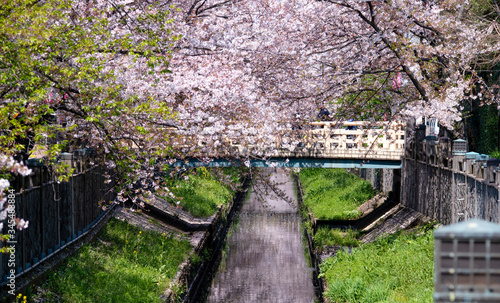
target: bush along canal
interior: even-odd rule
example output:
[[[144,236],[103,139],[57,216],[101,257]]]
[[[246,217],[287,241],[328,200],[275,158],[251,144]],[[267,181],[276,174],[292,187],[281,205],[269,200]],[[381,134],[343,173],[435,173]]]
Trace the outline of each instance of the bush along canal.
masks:
[[[286,171],[268,169],[263,172],[268,173],[272,183],[276,186],[278,191],[290,198],[284,199],[268,192],[263,196],[265,181],[255,181],[254,186],[249,198],[243,204],[238,221],[227,241],[224,264],[219,270],[213,279],[212,286],[208,293],[207,302],[285,302],[316,302],[311,269],[307,262],[302,243],[301,221],[297,211],[292,182],[289,175]]]
[[[387,302],[432,302],[433,282],[433,256],[434,244],[432,235],[435,224],[416,211],[402,207],[390,194],[388,196],[377,194],[372,199],[373,193],[358,177],[346,176],[347,172],[340,170],[312,169],[304,169],[295,175],[300,212],[304,219],[304,233],[310,249],[312,263],[316,270],[315,284],[321,294],[320,299],[325,302],[345,303],[356,302],[364,303]],[[363,196],[370,200],[363,201]]]

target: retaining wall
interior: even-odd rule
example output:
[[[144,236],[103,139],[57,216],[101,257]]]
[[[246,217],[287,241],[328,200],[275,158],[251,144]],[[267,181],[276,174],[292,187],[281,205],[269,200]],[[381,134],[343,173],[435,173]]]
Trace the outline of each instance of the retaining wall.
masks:
[[[465,171],[445,167],[411,159],[404,159],[403,164],[401,204],[420,212],[444,224],[450,224],[474,218],[478,218],[497,223],[500,223],[499,202],[499,188],[497,178],[488,178],[483,174],[470,174]],[[462,166],[456,164],[455,168]],[[472,168],[471,172],[477,171]]]
[[[406,145],[405,156],[403,160],[401,192],[401,204],[416,210],[444,224],[451,224],[473,218],[477,218],[499,223],[500,219],[499,206],[500,171],[499,165],[500,161],[486,157],[477,157],[466,154],[467,150],[466,141],[453,141],[445,135],[438,139],[425,137],[425,126],[407,124],[407,137],[413,137],[412,143]]]
[[[218,212],[207,229],[202,239],[193,252],[201,257],[201,264],[192,264],[190,260],[184,265],[174,281],[185,293],[179,295],[170,290],[164,294],[163,299],[167,302],[177,302],[177,301],[194,303],[199,302],[203,302],[202,298],[205,296],[222,258],[222,250],[227,238],[228,231],[236,214],[240,210],[241,206],[251,182],[251,178],[246,178],[243,183],[243,189],[237,192],[231,203],[224,207],[220,208]]]
[[[359,176],[364,179],[370,181],[374,190],[379,192],[383,192],[388,194],[389,192],[394,191],[394,186],[395,182],[394,178],[397,177],[398,173],[395,174],[395,170],[391,169],[359,169]]]
[[[500,183],[500,171],[495,167],[486,167],[484,162],[467,160],[462,156],[443,157],[443,161],[437,161],[439,157],[431,157],[427,156],[413,158],[408,157],[403,160],[403,166],[401,170],[378,169],[359,169],[359,176],[371,182],[373,189],[387,193],[393,192],[396,199],[400,200],[402,204],[444,224],[450,224],[474,218],[482,219],[493,222],[500,223],[500,197],[499,193]],[[436,153],[431,150],[430,154]]]

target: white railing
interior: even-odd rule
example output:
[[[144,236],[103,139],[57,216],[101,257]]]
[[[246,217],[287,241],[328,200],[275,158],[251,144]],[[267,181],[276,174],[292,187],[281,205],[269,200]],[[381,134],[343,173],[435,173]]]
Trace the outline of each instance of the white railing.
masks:
[[[255,146],[243,146],[237,138],[225,138],[224,143],[235,149],[240,156],[255,156],[261,154],[265,157],[296,158],[354,159],[363,160],[401,160],[404,154],[405,134],[405,123],[399,121],[391,122],[375,122],[356,121],[352,122],[312,122],[305,125],[295,125],[293,129],[281,131],[275,146],[269,146],[264,150],[260,150]],[[192,142],[200,147],[204,146],[205,142]],[[185,138],[178,147],[182,147],[186,142]],[[175,128],[168,131],[176,132]]]
[[[405,132],[405,123],[401,122],[371,122],[355,121],[351,122],[336,123],[334,122],[313,122],[309,124],[311,128],[302,132],[302,136],[299,140],[300,144],[291,152],[290,149],[278,148],[275,154],[276,157],[306,157],[329,158],[352,159],[391,160],[400,160],[404,154]],[[286,138],[288,142],[293,142],[292,138]],[[284,139],[288,135],[284,134]],[[293,132],[289,133],[294,136]]]

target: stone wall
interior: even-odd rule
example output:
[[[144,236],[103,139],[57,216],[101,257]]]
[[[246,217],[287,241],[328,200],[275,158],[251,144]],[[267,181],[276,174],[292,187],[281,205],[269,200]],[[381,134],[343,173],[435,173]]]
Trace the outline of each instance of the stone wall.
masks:
[[[401,189],[401,204],[416,210],[444,224],[450,224],[474,218],[482,219],[496,223],[500,223],[499,202],[500,173],[499,166],[499,160],[475,153],[466,153],[466,148],[461,147],[465,142],[452,141],[446,137],[442,137],[437,140],[425,140],[425,127],[414,127],[413,143],[407,145],[403,161]],[[407,131],[410,137],[410,127]]]
[[[399,192],[399,180],[400,170],[388,169],[359,169],[359,176],[364,179],[370,181],[375,191],[380,192],[388,193],[392,191],[393,192]]]
[[[418,211],[444,224],[450,224],[474,218],[500,223],[499,191],[500,185],[500,174],[499,161],[495,159],[468,158],[465,154],[457,155],[452,154],[452,141],[445,137],[435,141],[426,142],[425,137],[421,134],[426,129],[417,129],[415,136],[416,142],[408,146],[401,170],[379,169],[359,169],[359,176],[370,181],[375,190],[387,193],[391,191],[398,197],[403,205]]]
[[[490,180],[479,179],[477,176],[447,168],[410,159],[405,159],[403,164],[402,189],[401,201],[403,205],[410,207],[444,224],[449,224],[473,218],[478,218],[497,223],[500,222],[499,205],[499,194],[498,185]]]

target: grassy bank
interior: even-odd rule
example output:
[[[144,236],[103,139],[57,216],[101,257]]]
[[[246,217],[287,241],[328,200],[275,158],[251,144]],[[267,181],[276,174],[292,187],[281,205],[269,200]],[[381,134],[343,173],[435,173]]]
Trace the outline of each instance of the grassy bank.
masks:
[[[187,211],[192,215],[196,217],[208,217],[216,213],[218,207],[231,201],[236,189],[240,182],[241,170],[237,168],[209,169],[202,167],[188,171],[171,179],[165,180],[166,184],[174,194],[175,198],[170,197],[166,195],[161,195],[162,197]]]
[[[343,169],[333,169],[309,168],[300,170],[299,177],[303,192],[303,199],[304,203],[317,219],[330,219],[335,220],[354,219],[359,217],[360,213],[357,209],[360,205],[374,196],[374,192],[369,182],[347,172]]]
[[[343,231],[339,229],[332,229],[325,227],[320,227],[314,235],[314,244],[317,249],[321,250],[326,247],[342,246],[355,247],[359,246],[361,243],[358,239],[360,232],[356,230],[351,230],[351,229]]]
[[[352,249],[351,253],[344,251],[338,252],[337,256],[326,259],[321,266],[321,275],[327,280],[328,288],[324,295],[327,302],[346,303],[369,303],[382,302],[387,303],[410,302],[419,303],[432,302],[433,286],[433,256],[434,244],[432,232],[432,228],[424,227],[414,232],[401,232],[381,239],[375,242]]]
[[[49,278],[43,284],[33,288],[28,295],[29,302],[161,302],[160,295],[169,287],[179,268],[180,264],[186,260],[193,248],[187,239],[182,236],[142,230],[128,223],[112,218],[102,230],[92,244],[83,246],[74,256],[65,260],[62,266],[49,273]],[[169,200],[175,205],[179,205],[196,216],[210,216],[216,212],[219,205],[228,203],[232,198],[239,185],[241,171],[237,169],[220,169],[208,170],[204,168],[198,168],[166,180],[166,184],[175,196]],[[159,224],[151,218],[149,224]]]
[[[99,234],[97,241],[80,249],[76,255],[64,261],[63,265],[49,274],[48,280],[36,290],[31,300],[38,302],[160,302],[160,294],[169,287],[169,283],[176,273],[180,264],[184,261],[192,248],[188,241],[179,239],[173,235],[149,231],[143,231],[125,222],[112,218]]]

